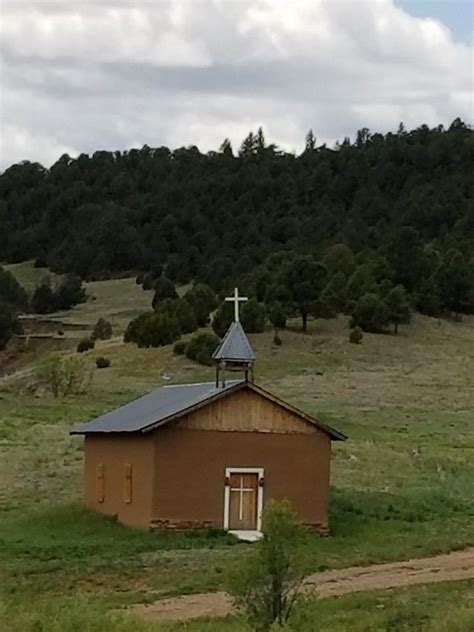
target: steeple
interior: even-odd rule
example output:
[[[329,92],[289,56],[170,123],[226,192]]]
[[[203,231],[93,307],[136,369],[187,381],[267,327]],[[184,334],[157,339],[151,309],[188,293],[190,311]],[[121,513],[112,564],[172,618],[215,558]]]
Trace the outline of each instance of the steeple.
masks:
[[[253,381],[253,370],[256,357],[254,352],[239,320],[239,303],[249,300],[245,297],[240,297],[236,287],[233,296],[224,300],[234,302],[234,320],[229,327],[221,343],[212,356],[216,363],[216,386],[225,385],[225,370],[234,372],[239,371],[244,373],[246,380]]]

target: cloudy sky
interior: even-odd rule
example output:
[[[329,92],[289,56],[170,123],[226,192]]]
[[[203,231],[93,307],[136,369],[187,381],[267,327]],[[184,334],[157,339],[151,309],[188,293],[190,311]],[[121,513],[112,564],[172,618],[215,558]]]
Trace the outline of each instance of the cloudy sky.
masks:
[[[1,0],[0,5],[0,49],[2,61],[0,80],[0,170],[21,159],[36,160],[48,166],[64,152],[74,155],[97,150],[166,145],[173,147],[195,144],[202,150],[216,149],[226,136],[237,146],[250,130],[262,125],[269,139],[290,150],[300,150],[307,130],[312,127],[320,142],[332,143],[364,126],[381,132],[396,128],[401,120],[408,126],[448,124],[457,116],[474,123],[474,3],[470,0],[280,0],[114,0]]]

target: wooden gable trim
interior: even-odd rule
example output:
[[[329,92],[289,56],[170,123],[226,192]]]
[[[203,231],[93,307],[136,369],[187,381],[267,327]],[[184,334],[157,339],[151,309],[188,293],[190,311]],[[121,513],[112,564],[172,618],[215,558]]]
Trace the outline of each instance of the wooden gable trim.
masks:
[[[186,416],[195,411],[200,409],[217,400],[247,388],[297,416],[303,421],[309,423],[330,436],[331,440],[341,441],[345,441],[348,437],[328,425],[321,422],[277,397],[273,394],[254,383],[248,382],[240,382],[232,387],[217,393],[199,403],[184,409],[178,413],[171,415],[157,423],[154,423],[140,430],[143,433],[149,432],[174,420],[178,420]]]
[[[250,389],[281,407],[294,414],[303,420],[309,423],[329,435],[332,439],[340,441],[346,441],[347,436],[328,425],[321,422],[281,399],[276,396],[272,393],[253,383],[248,383],[247,385]]]
[[[202,408],[215,401],[240,390],[248,386],[249,383],[245,382],[239,382],[234,386],[217,393],[198,403],[183,409],[177,413],[171,415],[157,422],[151,424],[141,429],[139,432],[146,433],[164,425],[172,421],[183,417],[193,412]]]

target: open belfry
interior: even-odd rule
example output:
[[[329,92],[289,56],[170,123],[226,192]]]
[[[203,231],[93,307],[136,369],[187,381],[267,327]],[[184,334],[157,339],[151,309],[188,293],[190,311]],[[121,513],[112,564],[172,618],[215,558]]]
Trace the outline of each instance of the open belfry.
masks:
[[[269,499],[288,499],[302,521],[308,528],[324,533],[328,531],[328,505],[330,489],[331,442],[345,440],[343,434],[289,404],[254,382],[256,356],[239,320],[239,304],[245,300],[236,290],[228,300],[234,302],[234,319],[213,355],[216,365],[216,377],[212,382],[170,385],[163,387],[73,429],[72,434],[85,435],[85,496],[87,505],[99,512],[109,515],[130,526],[179,530],[218,528],[229,530],[246,539],[256,538],[260,535],[262,510]]]

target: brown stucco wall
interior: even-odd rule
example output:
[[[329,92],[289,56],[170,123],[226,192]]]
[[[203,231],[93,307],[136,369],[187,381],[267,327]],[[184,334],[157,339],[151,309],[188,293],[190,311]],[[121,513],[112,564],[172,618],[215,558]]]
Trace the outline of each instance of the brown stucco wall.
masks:
[[[155,480],[153,460],[154,456],[153,438],[149,435],[136,435],[97,435],[86,436],[85,443],[85,492],[86,504],[96,511],[109,515],[113,515],[126,525],[148,527],[152,514],[153,485]],[[105,481],[105,497],[103,503],[97,502],[96,483],[96,467],[99,463],[104,465]],[[130,464],[132,468],[132,503],[124,503],[125,474],[124,470],[125,464]]]
[[[155,454],[156,470],[153,519],[163,526],[195,521],[196,526],[209,523],[223,528],[225,467],[264,467],[264,503],[271,498],[288,498],[301,519],[306,525],[324,530],[327,526],[327,516],[329,489],[330,439],[324,434],[319,432],[311,435],[257,433],[253,432],[227,432],[207,430],[189,430],[178,426],[160,429],[155,434]]]

